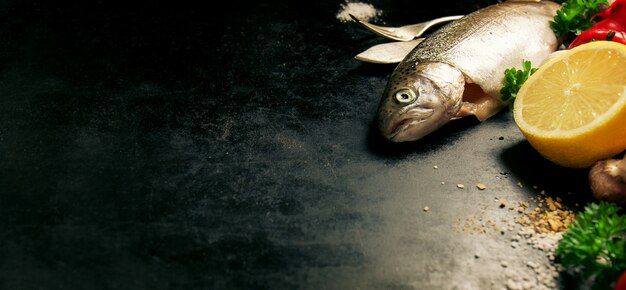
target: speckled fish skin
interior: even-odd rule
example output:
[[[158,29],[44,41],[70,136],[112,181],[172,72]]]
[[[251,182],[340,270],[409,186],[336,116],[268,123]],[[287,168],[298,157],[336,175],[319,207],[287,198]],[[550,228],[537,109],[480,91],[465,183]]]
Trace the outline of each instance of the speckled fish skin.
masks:
[[[439,128],[451,120],[473,114],[481,121],[500,111],[505,105],[501,100],[500,90],[503,84],[504,71],[511,67],[521,67],[522,60],[529,60],[536,65],[541,63],[560,45],[549,25],[560,5],[550,1],[514,1],[510,0],[478,10],[439,29],[414,48],[395,69],[384,91],[379,108],[379,127],[382,134],[391,141],[398,142],[418,140]],[[480,112],[474,111],[467,112],[461,108],[475,106],[467,95],[466,85],[472,83],[479,86],[482,90],[479,94],[488,100]]]

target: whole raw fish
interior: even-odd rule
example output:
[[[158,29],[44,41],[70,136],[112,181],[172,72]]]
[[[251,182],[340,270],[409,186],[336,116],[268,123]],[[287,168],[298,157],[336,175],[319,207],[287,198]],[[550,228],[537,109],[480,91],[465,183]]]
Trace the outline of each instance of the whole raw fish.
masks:
[[[475,116],[482,121],[497,113],[506,105],[501,99],[500,90],[503,84],[504,71],[511,67],[521,67],[523,60],[530,60],[535,66],[541,63],[560,45],[549,25],[560,5],[549,1],[507,1],[478,10],[437,30],[414,48],[395,69],[385,89],[379,108],[379,128],[383,136],[394,142],[410,141],[417,140],[430,133],[452,120],[471,115]]]

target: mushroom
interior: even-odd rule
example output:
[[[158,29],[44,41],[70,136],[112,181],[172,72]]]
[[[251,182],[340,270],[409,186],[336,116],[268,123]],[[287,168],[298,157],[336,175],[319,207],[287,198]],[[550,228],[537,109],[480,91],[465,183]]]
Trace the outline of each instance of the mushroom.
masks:
[[[589,172],[589,182],[593,196],[597,199],[615,203],[622,206],[626,206],[626,155],[621,159],[609,159],[596,162],[591,168]]]

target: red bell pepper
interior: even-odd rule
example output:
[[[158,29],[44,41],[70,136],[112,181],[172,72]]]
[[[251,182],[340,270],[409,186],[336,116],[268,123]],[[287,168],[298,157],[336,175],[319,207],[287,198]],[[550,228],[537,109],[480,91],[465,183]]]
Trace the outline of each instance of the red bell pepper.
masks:
[[[590,29],[586,30],[574,39],[568,48],[572,48],[585,43],[598,40],[606,40],[618,42],[626,45],[626,0],[616,0],[611,4],[609,8],[595,15],[594,18],[599,17],[601,20],[593,25]]]

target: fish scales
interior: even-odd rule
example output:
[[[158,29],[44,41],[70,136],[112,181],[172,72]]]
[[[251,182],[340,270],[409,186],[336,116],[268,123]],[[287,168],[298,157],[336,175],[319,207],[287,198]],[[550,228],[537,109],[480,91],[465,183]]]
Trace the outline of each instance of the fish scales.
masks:
[[[418,140],[451,120],[474,114],[480,121],[488,118],[506,106],[501,100],[500,90],[502,86],[504,71],[510,67],[519,67],[524,59],[536,64],[543,62],[560,44],[548,24],[559,8],[559,4],[549,1],[509,1],[503,3],[495,4],[476,11],[439,29],[414,48],[395,69],[385,89],[379,109],[379,127],[385,137],[396,142]]]
[[[544,1],[542,2],[506,2],[494,5],[470,14],[443,27],[416,47],[407,57],[407,61],[420,63],[438,61],[447,63],[461,70],[468,79],[479,84],[485,93],[498,100],[501,96],[499,91],[502,86],[502,76],[505,69],[511,67],[519,67],[521,63],[520,59],[530,60],[536,64],[542,62],[552,52],[557,49],[557,40],[549,26],[549,22],[560,5],[553,2]],[[506,41],[501,41],[505,35]]]

